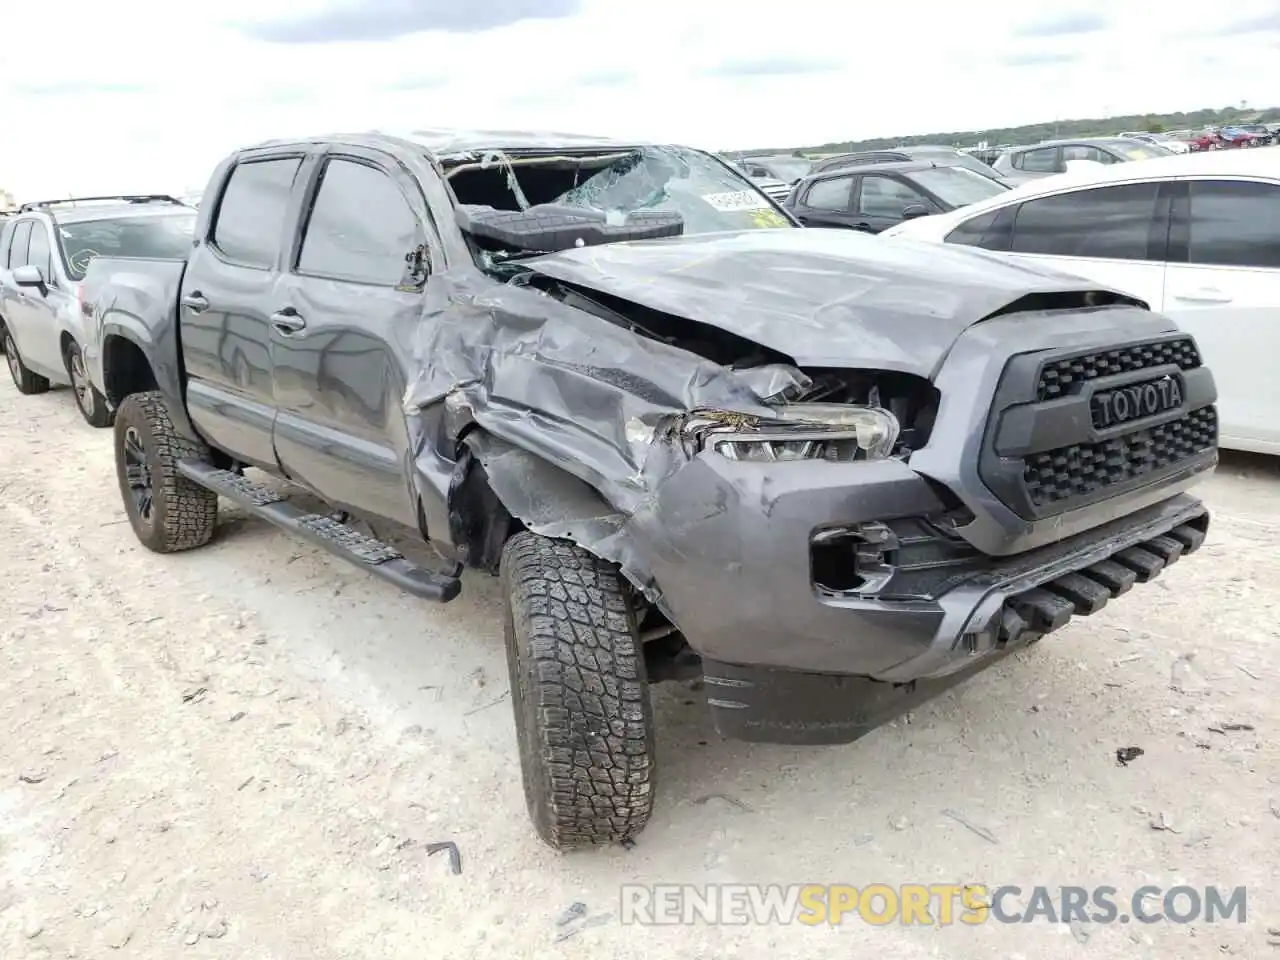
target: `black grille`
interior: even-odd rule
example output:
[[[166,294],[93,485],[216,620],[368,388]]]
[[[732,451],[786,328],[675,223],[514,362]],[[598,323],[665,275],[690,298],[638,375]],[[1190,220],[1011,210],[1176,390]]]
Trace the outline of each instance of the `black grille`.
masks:
[[[1180,338],[1159,342],[1134,345],[1049,362],[1041,370],[1037,386],[1037,401],[1054,399],[1066,395],[1074,385],[1101,377],[1173,364],[1186,371],[1201,366],[1201,359],[1194,341],[1189,338]]]
[[[1195,410],[1182,418],[1101,442],[1077,444],[1023,457],[1023,482],[1031,503],[1038,508],[1059,502],[1095,495],[1111,486],[1156,473],[1215,445],[1217,438],[1216,408],[1209,406]],[[1187,341],[1173,342],[1092,355],[1094,358],[1185,343],[1190,355],[1198,358],[1194,345]],[[1157,363],[1182,362],[1163,359]]]

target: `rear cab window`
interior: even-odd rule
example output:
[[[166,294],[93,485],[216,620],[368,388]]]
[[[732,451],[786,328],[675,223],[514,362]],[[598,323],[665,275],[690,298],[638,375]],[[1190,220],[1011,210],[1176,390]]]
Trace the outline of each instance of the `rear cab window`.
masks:
[[[264,270],[275,268],[283,243],[289,200],[295,178],[302,162],[300,156],[243,160],[233,168],[219,202],[211,238],[212,245],[226,259],[238,265]]]

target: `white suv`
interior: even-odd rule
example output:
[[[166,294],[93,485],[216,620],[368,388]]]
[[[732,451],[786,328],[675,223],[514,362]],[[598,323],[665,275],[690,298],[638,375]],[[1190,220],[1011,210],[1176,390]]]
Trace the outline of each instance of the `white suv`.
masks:
[[[1195,336],[1217,378],[1222,447],[1280,455],[1280,150],[1200,152],[1081,170],[1023,185],[1015,191],[944,214],[909,220],[882,233],[880,237],[964,244],[1060,267],[1065,271],[1135,295]]]

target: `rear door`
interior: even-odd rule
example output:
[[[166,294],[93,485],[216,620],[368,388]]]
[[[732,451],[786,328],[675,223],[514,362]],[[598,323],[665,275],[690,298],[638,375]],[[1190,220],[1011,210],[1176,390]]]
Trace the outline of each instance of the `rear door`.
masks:
[[[854,176],[847,174],[840,176],[833,176],[811,181],[796,198],[793,210],[801,223],[813,227],[852,227],[856,223],[851,206]]]
[[[912,206],[924,206],[931,214],[943,211],[932,199],[903,180],[888,174],[864,174],[855,192],[855,228],[873,233],[878,233],[903,221],[905,209]]]
[[[1280,454],[1280,184],[1257,179],[1190,179],[1175,208],[1166,286],[1165,312],[1196,337],[1218,386],[1221,443],[1232,448]]]
[[[276,412],[274,448],[286,476],[316,492],[329,503],[416,527],[419,516],[411,479],[411,450],[403,405],[414,333],[422,319],[424,285],[433,241],[425,200],[415,180],[383,153],[336,146],[324,158],[317,183],[309,188],[301,218],[304,228],[290,259],[289,273],[273,306],[271,348]]]
[[[194,245],[183,280],[179,309],[181,342],[187,378],[187,405],[191,422],[211,444],[252,465],[278,471],[272,440],[275,406],[270,350],[270,316],[281,300],[282,262],[293,190],[307,155],[303,151],[244,155],[230,168],[217,193],[208,199],[216,205],[205,232]]]

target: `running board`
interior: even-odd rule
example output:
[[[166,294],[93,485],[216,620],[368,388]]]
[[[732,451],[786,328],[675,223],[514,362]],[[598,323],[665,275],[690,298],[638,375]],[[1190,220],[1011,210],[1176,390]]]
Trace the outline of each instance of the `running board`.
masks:
[[[419,598],[444,603],[455,599],[461,591],[460,578],[432,571],[407,560],[398,550],[327,516],[304,512],[271,486],[259,483],[234,472],[216,468],[200,461],[182,460],[176,465],[184,476],[290,533],[314,544]]]

